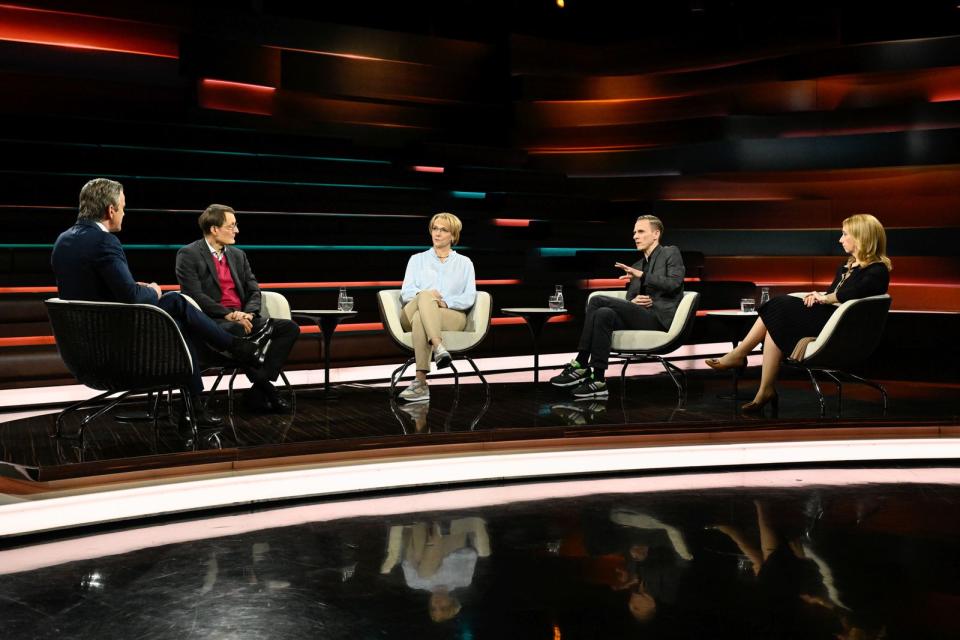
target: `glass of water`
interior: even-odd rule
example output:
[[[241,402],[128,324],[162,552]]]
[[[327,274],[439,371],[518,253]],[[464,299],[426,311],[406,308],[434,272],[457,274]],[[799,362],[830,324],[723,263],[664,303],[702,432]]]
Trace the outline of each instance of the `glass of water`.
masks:
[[[755,298],[742,298],[740,304],[741,312],[748,313],[755,311]]]
[[[352,311],[354,306],[354,300],[352,296],[345,296],[339,301],[338,310],[343,311]]]
[[[562,299],[554,295],[549,297],[548,302],[549,309],[554,310],[558,310],[563,308],[563,304]]]

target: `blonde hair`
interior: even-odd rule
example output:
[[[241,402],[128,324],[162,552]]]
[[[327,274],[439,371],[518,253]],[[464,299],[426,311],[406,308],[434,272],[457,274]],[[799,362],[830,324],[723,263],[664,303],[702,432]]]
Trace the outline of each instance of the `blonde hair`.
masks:
[[[458,217],[451,213],[445,212],[441,212],[434,215],[431,219],[428,225],[428,230],[431,234],[435,222],[439,220],[446,225],[447,225],[452,235],[452,243],[456,245],[459,241],[460,235],[462,228],[462,223]]]
[[[880,221],[871,214],[856,214],[845,219],[842,226],[857,243],[856,251],[848,261],[848,265],[855,261],[865,266],[877,262],[882,262],[888,270],[892,270],[892,263],[886,254],[886,233]]]

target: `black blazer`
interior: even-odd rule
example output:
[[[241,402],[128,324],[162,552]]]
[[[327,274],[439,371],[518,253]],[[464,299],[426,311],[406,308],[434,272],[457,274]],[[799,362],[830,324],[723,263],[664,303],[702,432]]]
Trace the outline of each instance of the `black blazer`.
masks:
[[[231,310],[223,306],[220,302],[222,295],[214,259],[205,240],[202,238],[179,249],[176,259],[176,274],[182,292],[194,299],[208,316],[217,319],[223,319]],[[245,253],[234,246],[225,246],[224,251],[238,295],[243,304],[242,311],[259,316],[261,308],[261,296],[260,289]]]
[[[659,322],[665,329],[669,329],[684,292],[683,285],[685,274],[685,269],[680,250],[674,246],[659,245],[652,253],[645,270],[643,258],[631,266],[644,271],[643,278],[632,278],[627,293],[628,301],[641,294],[651,296],[653,304],[651,308]]]
[[[78,220],[74,226],[60,234],[53,248],[51,263],[55,276],[59,295],[62,299],[111,302],[155,304],[159,301],[154,290],[135,281],[131,273],[121,244],[114,234],[104,231],[94,221]]]

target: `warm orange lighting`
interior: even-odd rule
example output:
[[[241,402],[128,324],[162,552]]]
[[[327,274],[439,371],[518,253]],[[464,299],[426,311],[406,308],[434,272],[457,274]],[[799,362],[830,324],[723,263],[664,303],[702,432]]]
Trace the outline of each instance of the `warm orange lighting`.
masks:
[[[565,7],[565,0],[556,0],[556,5],[561,9]]]
[[[273,115],[273,100],[277,88],[266,86],[205,78],[200,81],[198,96],[200,106],[204,108],[247,113],[258,115]]]
[[[437,166],[415,165],[411,168],[416,172],[431,173],[436,173],[440,174],[444,173],[445,169],[444,167]]]
[[[126,20],[74,13],[1,4],[0,9],[0,40],[44,45],[177,59],[179,36],[173,28]]]

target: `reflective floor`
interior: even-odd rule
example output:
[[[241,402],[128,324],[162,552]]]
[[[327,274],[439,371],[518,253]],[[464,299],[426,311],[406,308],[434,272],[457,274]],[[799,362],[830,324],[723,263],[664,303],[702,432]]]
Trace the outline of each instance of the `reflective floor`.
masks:
[[[311,504],[190,521],[167,522],[0,550],[0,618],[5,638],[543,638],[958,638],[960,631],[960,474],[956,468],[899,468],[879,469],[807,469],[638,477],[508,485]]]
[[[739,415],[732,395],[731,378],[710,373],[688,375],[688,391],[684,403],[678,403],[675,387],[664,375],[628,379],[625,395],[618,380],[611,381],[610,398],[576,401],[567,393],[547,384],[491,383],[488,395],[480,384],[463,382],[458,394],[451,384],[431,384],[431,402],[409,405],[391,401],[386,387],[355,384],[338,386],[335,399],[327,399],[322,391],[298,389],[294,412],[288,415],[258,415],[246,411],[239,396],[232,419],[221,429],[206,433],[197,446],[210,452],[215,449],[236,451],[272,448],[280,456],[285,448],[312,446],[353,448],[375,446],[402,446],[404,442],[431,443],[447,441],[487,440],[514,432],[526,438],[558,438],[574,433],[617,433],[627,429],[677,433],[732,428],[774,428],[785,423],[818,423],[819,405],[808,381],[796,379],[780,382],[780,411],[776,421],[768,408],[760,418]],[[81,468],[76,463],[123,461],[128,469],[139,459],[191,451],[193,443],[179,436],[176,426],[170,423],[165,412],[156,431],[150,422],[129,423],[115,420],[114,413],[145,408],[141,404],[121,407],[89,424],[83,447],[73,440],[52,440],[55,413],[0,423],[0,463],[32,468],[35,479],[89,474],[103,469]],[[890,395],[890,408],[885,414],[877,391],[860,385],[846,385],[840,417],[845,420],[884,424],[906,421],[938,420],[955,423],[960,411],[960,394],[955,383],[884,382]],[[826,387],[828,418],[835,419],[838,414],[835,390]],[[757,380],[740,382],[740,403],[753,396]],[[75,416],[67,421],[66,432],[75,432],[80,418]],[[226,415],[225,397],[215,399],[216,410]]]

